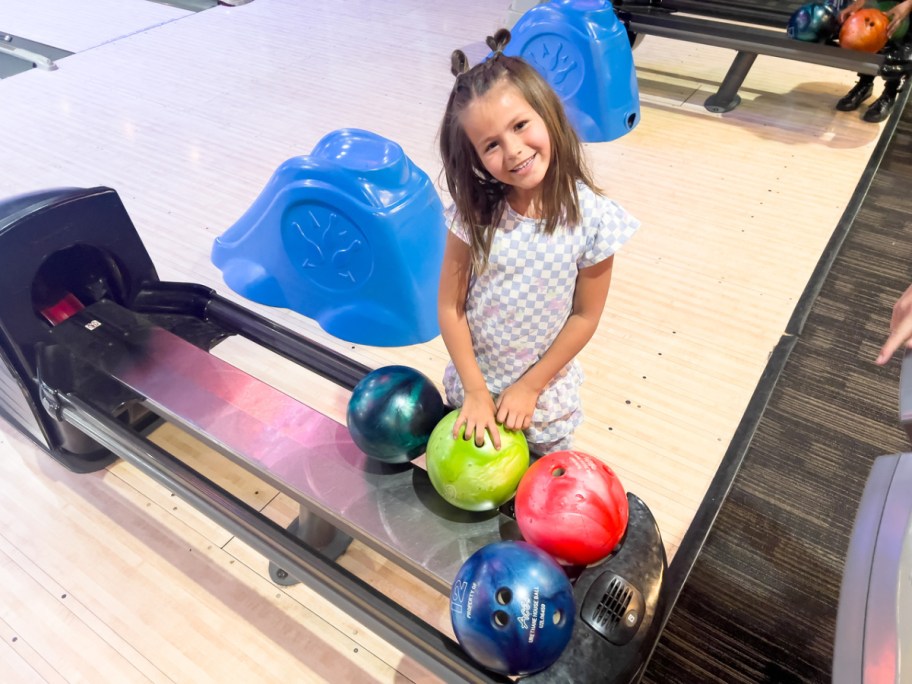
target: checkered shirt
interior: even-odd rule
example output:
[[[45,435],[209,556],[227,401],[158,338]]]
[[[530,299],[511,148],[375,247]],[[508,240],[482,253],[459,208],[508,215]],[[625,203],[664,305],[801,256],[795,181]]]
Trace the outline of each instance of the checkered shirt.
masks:
[[[466,313],[476,358],[492,394],[496,396],[516,381],[545,353],[564,326],[572,310],[576,280],[579,270],[596,264],[613,255],[637,230],[640,222],[613,201],[579,183],[578,190],[581,212],[581,224],[573,229],[561,225],[550,237],[539,230],[544,222],[522,216],[508,206],[495,233],[487,269],[470,280],[466,306]],[[583,374],[577,361],[573,360],[555,376],[540,395],[527,437],[535,443],[557,440],[571,433],[582,420],[579,395]],[[450,405],[462,405],[464,398],[463,386],[451,362],[444,373],[444,385]],[[451,206],[447,215],[449,228],[458,237],[468,243],[465,227]]]

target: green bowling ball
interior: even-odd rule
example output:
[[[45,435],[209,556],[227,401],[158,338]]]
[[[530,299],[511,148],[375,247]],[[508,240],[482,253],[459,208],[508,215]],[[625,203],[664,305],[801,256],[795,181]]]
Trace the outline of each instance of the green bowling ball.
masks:
[[[890,42],[899,43],[903,41],[908,31],[910,22],[909,17],[906,17],[900,24],[894,34],[890,38]],[[898,3],[892,0],[883,0],[877,3],[877,7],[881,12],[886,12],[896,6]]]
[[[488,434],[482,447],[476,447],[474,439],[464,440],[464,428],[457,439],[452,436],[453,427],[459,414],[457,409],[446,415],[432,431],[426,450],[426,465],[432,483],[437,492],[452,505],[468,511],[485,511],[495,509],[508,501],[514,496],[521,478],[529,467],[530,459],[528,446],[523,432],[508,430],[500,426],[501,449],[496,451]]]

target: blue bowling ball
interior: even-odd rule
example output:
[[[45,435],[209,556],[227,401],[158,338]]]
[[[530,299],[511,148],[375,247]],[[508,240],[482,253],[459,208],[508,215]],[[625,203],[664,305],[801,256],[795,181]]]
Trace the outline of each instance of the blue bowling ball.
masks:
[[[350,398],[347,411],[347,424],[353,440],[360,449],[371,458],[388,463],[406,463],[423,454],[433,429],[447,412],[439,391],[428,377],[415,369],[404,366],[385,366],[377,369],[366,375],[355,387]]]
[[[792,14],[787,24],[787,35],[792,38],[807,42],[824,42],[836,36],[839,29],[839,23],[836,11],[830,3],[815,2],[802,5]]]
[[[451,618],[457,640],[469,656],[489,670],[510,676],[531,674],[546,668],[556,661],[570,641],[576,612],[571,584],[564,571],[550,555],[526,542],[504,541],[485,545],[467,559],[456,576],[451,595]]]

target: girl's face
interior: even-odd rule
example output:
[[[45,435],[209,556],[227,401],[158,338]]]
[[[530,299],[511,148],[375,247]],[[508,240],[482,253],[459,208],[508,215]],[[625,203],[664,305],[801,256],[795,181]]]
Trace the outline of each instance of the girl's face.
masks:
[[[540,188],[551,159],[551,145],[549,133],[543,120],[515,86],[506,81],[501,81],[490,89],[486,94],[475,99],[466,107],[461,116],[463,128],[486,170],[497,180],[512,187],[509,197],[512,203],[526,206],[540,195]]]

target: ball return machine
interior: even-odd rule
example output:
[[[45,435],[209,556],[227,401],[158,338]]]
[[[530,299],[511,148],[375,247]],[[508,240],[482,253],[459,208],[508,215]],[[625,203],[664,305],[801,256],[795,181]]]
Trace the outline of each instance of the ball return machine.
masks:
[[[253,547],[270,561],[270,575],[278,584],[304,582],[446,681],[509,681],[478,668],[451,639],[334,562],[355,537],[447,595],[463,561],[483,544],[519,537],[508,508],[482,515],[456,510],[436,495],[425,471],[412,465],[392,466],[370,460],[355,446],[346,427],[209,353],[228,336],[239,335],[350,390],[370,369],[221,297],[202,285],[161,281],[117,193],[108,187],[48,189],[0,201],[0,416],[34,440],[68,470],[84,473],[100,470],[121,457]],[[664,548],[651,512],[639,498],[629,493],[630,521],[624,539],[606,562],[580,570],[574,587],[578,616],[572,641],[557,663],[528,681],[628,682],[640,677],[662,625],[662,581],[666,567]],[[149,432],[168,421],[301,504],[298,519],[286,530],[148,439]]]

